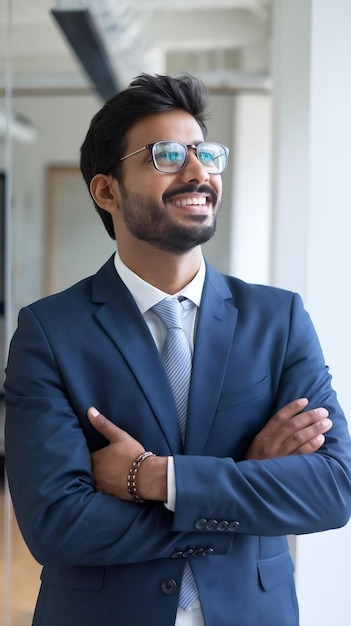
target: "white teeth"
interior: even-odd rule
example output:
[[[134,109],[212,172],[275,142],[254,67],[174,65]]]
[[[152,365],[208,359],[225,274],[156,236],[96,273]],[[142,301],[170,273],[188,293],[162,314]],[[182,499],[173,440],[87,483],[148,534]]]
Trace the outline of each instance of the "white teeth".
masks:
[[[195,197],[191,198],[186,198],[175,200],[174,203],[178,206],[182,206],[201,205],[205,205],[206,203],[206,197]]]

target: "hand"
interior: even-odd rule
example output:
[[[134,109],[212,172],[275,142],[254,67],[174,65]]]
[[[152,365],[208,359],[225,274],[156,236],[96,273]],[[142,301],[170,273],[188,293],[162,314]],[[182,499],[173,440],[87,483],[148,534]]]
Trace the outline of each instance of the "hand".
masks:
[[[307,398],[301,398],[290,403],[274,414],[260,432],[255,437],[244,459],[265,459],[296,454],[306,454],[314,452],[322,446],[325,440],[324,434],[332,427],[332,422],[328,417],[329,413],[324,407],[302,412],[308,404]]]
[[[88,419],[94,428],[99,432],[110,442],[108,446],[92,453],[91,458],[96,490],[112,495],[121,499],[130,500],[130,496],[127,489],[127,478],[129,470],[133,462],[144,450],[143,446],[126,432],[114,424],[93,407],[90,407],[87,412]]]
[[[145,451],[141,443],[110,421],[95,408],[91,406],[86,413],[92,426],[110,442],[108,446],[92,453],[91,460],[96,490],[123,500],[131,500],[127,487],[127,480],[128,474],[134,460]],[[167,501],[167,457],[149,457],[141,464],[137,474],[137,483],[140,496],[145,500],[154,500]]]

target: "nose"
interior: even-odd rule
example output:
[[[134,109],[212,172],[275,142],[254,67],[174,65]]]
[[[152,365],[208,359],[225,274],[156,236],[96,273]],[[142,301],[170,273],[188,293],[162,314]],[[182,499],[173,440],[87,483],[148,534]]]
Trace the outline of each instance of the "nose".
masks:
[[[179,174],[181,174],[181,178],[187,182],[194,181],[200,183],[208,181],[210,177],[210,175],[204,167],[197,157],[194,149],[189,147],[188,152],[188,156],[186,164]]]

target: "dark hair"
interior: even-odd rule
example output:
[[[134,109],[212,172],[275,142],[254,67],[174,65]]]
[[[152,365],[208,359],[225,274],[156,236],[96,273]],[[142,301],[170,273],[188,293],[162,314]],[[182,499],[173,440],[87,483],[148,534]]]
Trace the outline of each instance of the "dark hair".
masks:
[[[120,161],[125,149],[125,136],[130,127],[148,114],[176,109],[182,109],[192,115],[199,124],[205,136],[207,131],[205,123],[205,109],[207,105],[207,91],[202,81],[190,75],[185,75],[175,78],[168,76],[141,74],[133,80],[127,88],[108,100],[98,113],[94,116],[84,142],[81,147],[80,167],[88,188],[93,177],[98,173],[111,174],[117,178],[119,174]],[[106,211],[102,209],[94,201],[95,207],[103,221],[106,229],[111,237],[115,238],[111,215]]]

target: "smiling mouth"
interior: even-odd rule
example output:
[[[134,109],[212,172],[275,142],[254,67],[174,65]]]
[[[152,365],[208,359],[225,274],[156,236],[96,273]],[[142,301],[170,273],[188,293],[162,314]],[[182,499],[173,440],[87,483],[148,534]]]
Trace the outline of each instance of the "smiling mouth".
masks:
[[[169,203],[174,207],[196,214],[207,214],[209,210],[213,208],[213,202],[211,194],[202,193],[198,194],[194,193],[182,194],[178,194],[173,197],[169,198]]]
[[[176,198],[171,201],[175,206],[183,207],[192,206],[200,206],[204,207],[208,205],[208,197],[202,196],[200,197],[194,197]]]
[[[214,188],[207,184],[198,185],[188,184],[188,185],[168,190],[169,191],[164,192],[162,199],[164,204],[169,204],[174,207],[195,213],[200,213],[204,214],[208,211],[217,207],[218,196]]]

